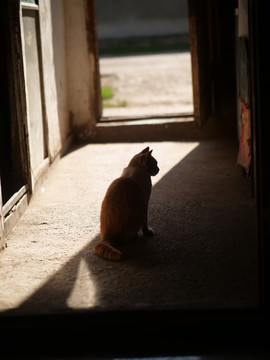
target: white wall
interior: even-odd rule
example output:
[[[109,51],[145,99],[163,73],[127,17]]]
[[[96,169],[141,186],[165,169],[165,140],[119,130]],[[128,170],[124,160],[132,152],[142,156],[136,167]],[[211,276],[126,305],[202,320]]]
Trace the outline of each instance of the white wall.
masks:
[[[90,50],[89,41],[91,41],[89,30],[86,23],[87,0],[64,0],[65,9],[66,49],[66,59],[68,102],[69,111],[71,115],[72,127],[73,130],[79,138],[87,138],[93,130],[96,122],[96,113],[95,106],[93,73],[95,65],[95,60]]]

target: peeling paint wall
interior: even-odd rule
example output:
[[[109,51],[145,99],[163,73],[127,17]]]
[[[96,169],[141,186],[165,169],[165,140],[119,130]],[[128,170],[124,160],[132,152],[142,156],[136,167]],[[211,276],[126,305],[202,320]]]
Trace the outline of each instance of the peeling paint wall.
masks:
[[[83,0],[66,0],[64,3],[65,16],[66,52],[67,85],[68,101],[68,107],[71,119],[71,126],[77,137],[82,138],[87,138],[92,132],[96,122],[96,111],[94,101],[94,95],[95,91],[93,79],[93,72],[95,60],[89,49],[90,34],[86,24],[86,19],[87,1]]]

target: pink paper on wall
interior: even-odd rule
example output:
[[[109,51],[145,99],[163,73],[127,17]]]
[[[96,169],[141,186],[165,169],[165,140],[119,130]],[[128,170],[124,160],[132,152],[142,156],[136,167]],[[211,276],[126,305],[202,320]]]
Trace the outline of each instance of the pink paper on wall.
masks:
[[[237,160],[237,164],[243,166],[246,170],[248,173],[251,160],[251,132],[250,115],[250,111],[249,109],[245,107],[244,103],[242,101],[241,106],[241,124],[242,122],[241,131],[239,149]]]

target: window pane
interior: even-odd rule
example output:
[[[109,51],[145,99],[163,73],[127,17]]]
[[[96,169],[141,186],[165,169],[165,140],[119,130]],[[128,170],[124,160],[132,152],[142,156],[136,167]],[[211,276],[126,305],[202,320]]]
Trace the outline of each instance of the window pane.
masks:
[[[38,5],[38,0],[21,0],[22,3],[29,3]]]

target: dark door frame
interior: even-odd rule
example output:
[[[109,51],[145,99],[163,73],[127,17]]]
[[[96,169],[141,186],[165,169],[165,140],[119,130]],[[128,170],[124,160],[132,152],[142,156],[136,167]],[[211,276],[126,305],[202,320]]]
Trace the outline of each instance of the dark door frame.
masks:
[[[12,182],[14,182],[14,193],[8,194],[9,198],[3,207],[1,203],[1,216],[4,229],[2,236],[2,245],[4,245],[4,238],[19,218],[20,214],[11,210],[14,205],[20,201],[20,205],[25,209],[28,202],[28,195],[32,192],[31,183],[31,174],[28,127],[27,126],[25,85],[21,34],[20,17],[20,1],[13,0],[8,2],[2,2],[1,7],[3,14],[5,32],[6,48],[4,54],[7,65],[8,81],[8,88],[7,90],[10,104],[9,108],[10,116],[5,120],[10,122],[10,133],[5,136],[10,136],[11,152],[11,160]],[[1,188],[3,195],[4,188]]]

